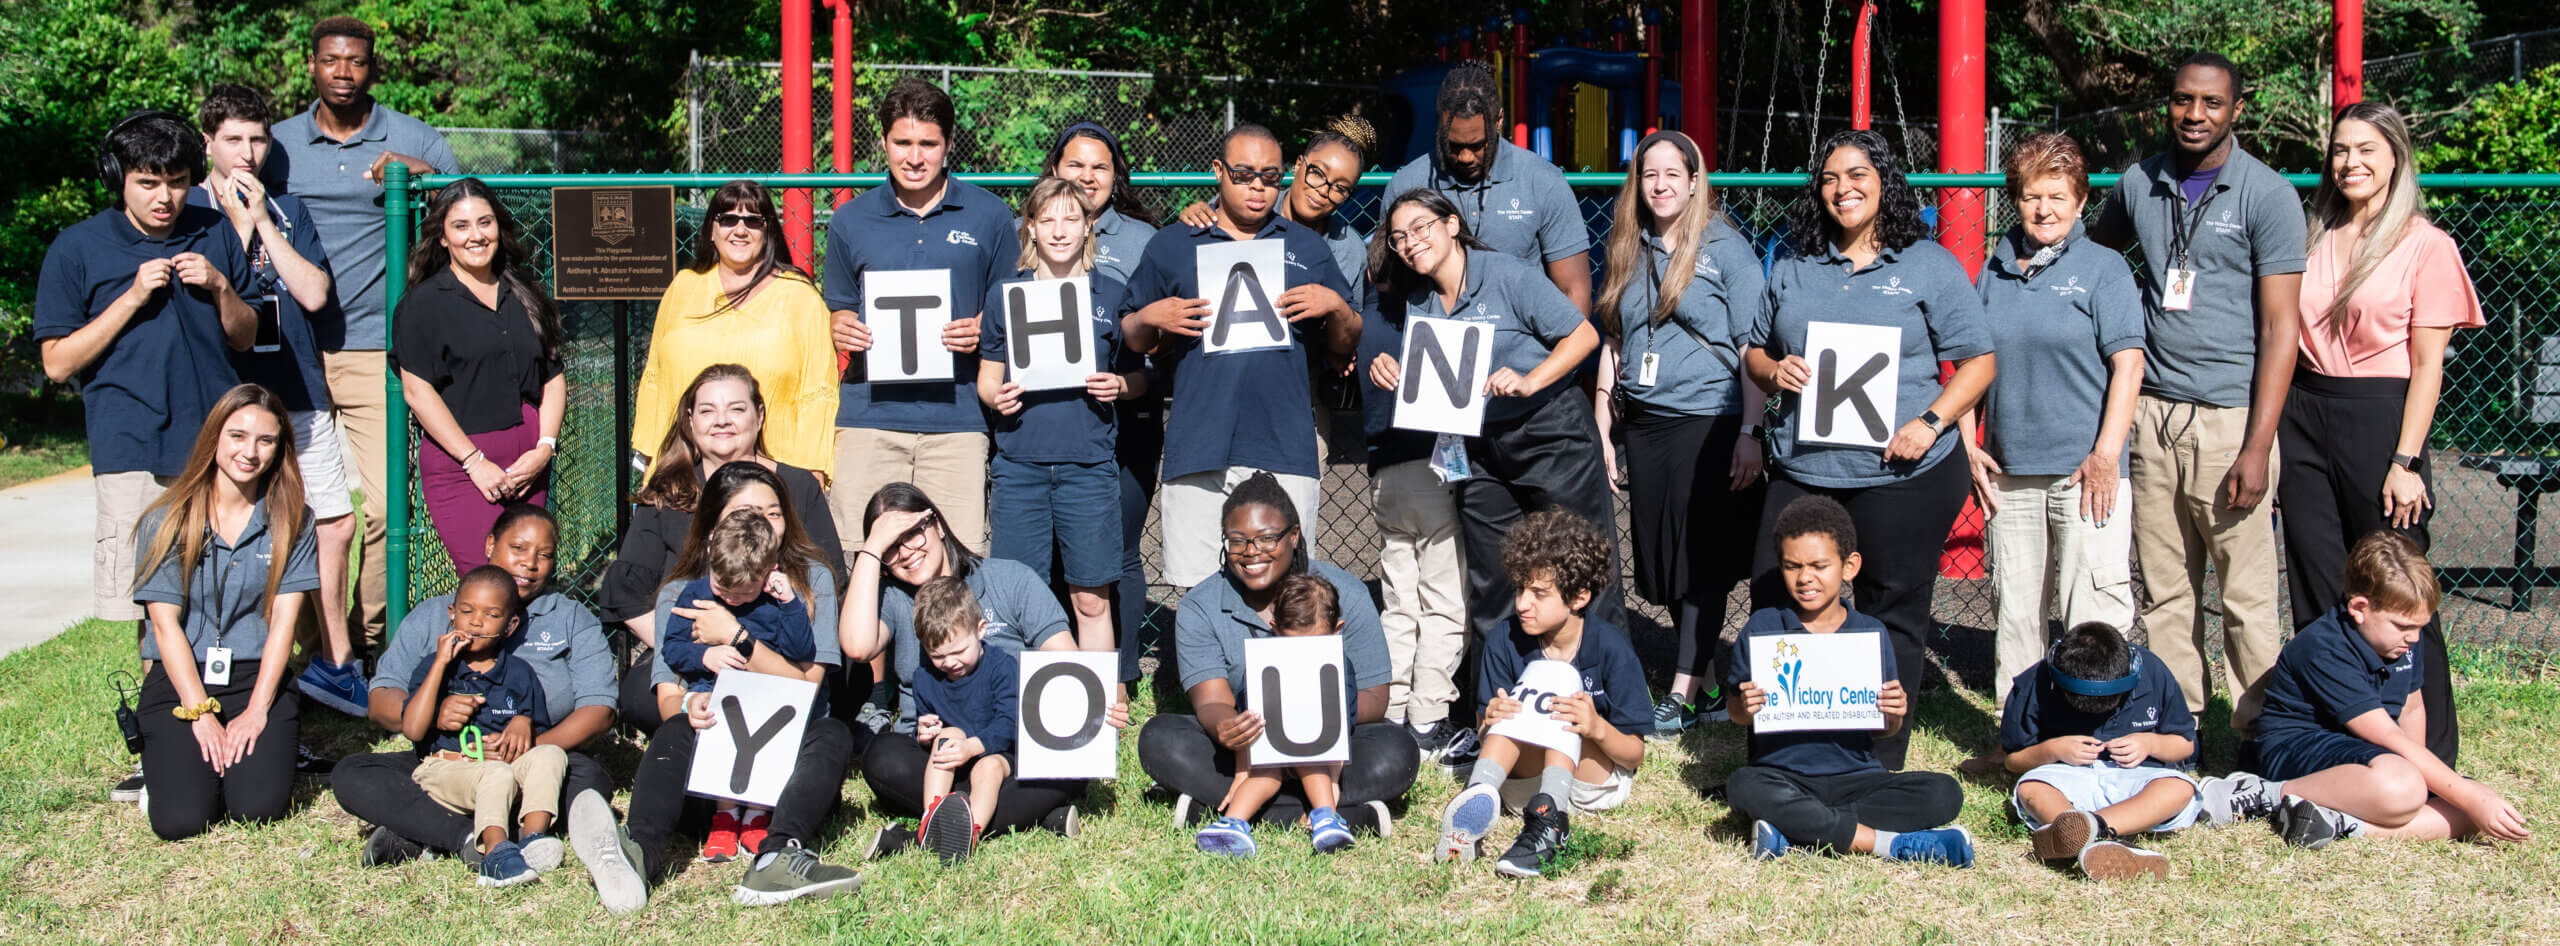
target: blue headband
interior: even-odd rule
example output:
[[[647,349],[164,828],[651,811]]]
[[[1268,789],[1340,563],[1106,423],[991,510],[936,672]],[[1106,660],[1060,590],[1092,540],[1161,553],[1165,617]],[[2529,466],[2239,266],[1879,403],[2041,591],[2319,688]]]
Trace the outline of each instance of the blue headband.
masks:
[[[1117,140],[1106,127],[1098,123],[1090,121],[1080,121],[1061,130],[1053,146],[1053,150],[1060,148],[1080,132],[1090,132],[1115,152],[1115,160],[1119,146]]]
[[[2050,648],[2044,665],[2059,688],[2068,693],[2086,696],[2115,696],[2130,692],[2139,682],[2143,656],[2143,649],[2128,642],[2129,658],[2129,670],[2125,675],[2111,680],[2096,681],[2080,679],[2063,672],[2055,663]]]

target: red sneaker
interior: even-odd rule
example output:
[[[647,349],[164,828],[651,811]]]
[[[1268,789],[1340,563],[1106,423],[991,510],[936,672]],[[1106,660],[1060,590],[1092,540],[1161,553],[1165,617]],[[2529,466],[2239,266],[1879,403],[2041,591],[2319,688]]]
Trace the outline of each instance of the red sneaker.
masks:
[[[739,853],[741,825],[739,819],[728,811],[724,810],[714,814],[711,828],[703,846],[701,857],[705,862],[722,863],[735,859]]]
[[[760,853],[761,844],[769,833],[771,814],[770,810],[756,810],[750,812],[741,825],[738,835],[738,848],[749,855]]]

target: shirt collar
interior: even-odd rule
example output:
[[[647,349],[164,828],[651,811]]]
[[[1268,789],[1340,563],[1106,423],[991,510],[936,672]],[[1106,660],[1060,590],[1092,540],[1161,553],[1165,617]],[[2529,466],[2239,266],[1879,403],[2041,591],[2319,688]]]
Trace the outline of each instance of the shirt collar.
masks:
[[[252,503],[252,510],[249,518],[236,539],[226,543],[229,549],[236,551],[250,548],[266,539],[270,524],[266,501]],[[208,556],[200,560],[208,565],[213,560]],[[209,537],[214,535],[209,524],[206,532]]]
[[[1273,631],[1256,610],[1243,601],[1244,590],[1231,571],[1222,566],[1217,573],[1220,591],[1216,604],[1220,611],[1247,628],[1250,636],[1271,636]]]
[[[2380,674],[2386,672],[2395,661],[2386,661],[2364,640],[2353,619],[2342,603],[2332,611],[2342,637],[2348,650],[2355,655],[2360,669],[2369,674]]]
[[[364,124],[355,132],[343,140],[330,138],[320,127],[316,116],[322,105],[316,99],[304,112],[310,124],[310,143],[331,143],[343,146],[359,142],[387,140],[388,130],[384,115],[386,108],[376,99],[371,101]]]
[[[2233,173],[2247,163],[2253,163],[2257,160],[2235,140],[2223,164],[2216,168],[2209,192],[2217,192],[2230,187]],[[2183,192],[2178,190],[2186,177],[2178,171],[2175,154],[2163,153],[2151,175],[2157,185],[2183,197]]]
[[[1442,317],[1457,318],[1480,291],[1491,267],[1490,259],[1499,253],[1466,248],[1466,269],[1458,298],[1441,313]],[[1427,308],[1437,304],[1439,295],[1435,284],[1425,279],[1424,284],[1413,290],[1420,301],[1420,307]]]
[[[1262,239],[1281,229],[1283,225],[1288,223],[1284,213],[1275,206],[1265,224],[1254,233],[1251,239]],[[1191,233],[1194,237],[1211,236],[1223,240],[1234,241],[1233,237],[1216,218],[1208,226],[1191,228]]]
[[[1526,152],[1506,139],[1497,137],[1493,142],[1486,172],[1480,180],[1472,183],[1462,183],[1443,164],[1439,147],[1435,141],[1430,157],[1435,183],[1441,185],[1443,189],[1469,189],[1488,188],[1507,181],[1510,166],[1505,160],[1513,150]]]
[[[2014,276],[2023,276],[2023,263],[2032,258],[2035,252],[2030,246],[2024,227],[2020,225],[2012,227],[1998,243],[1992,256],[1993,265],[2002,273]],[[2069,254],[2086,241],[2084,224],[2076,222],[2062,243],[2060,252],[2046,268],[2049,272],[2070,258]]]
[[[1837,264],[1851,261],[1827,240],[1824,240],[1819,255],[1814,258],[1817,263],[1826,264]],[[1866,272],[1888,263],[1897,262],[1904,251],[1879,244],[1876,262],[1857,272]]]
[[[886,182],[866,193],[866,197],[877,194],[879,203],[873,209],[882,217],[908,216],[923,219],[944,213],[960,211],[968,202],[965,182],[946,170],[941,197],[933,207],[920,215],[897,199],[894,183]]]

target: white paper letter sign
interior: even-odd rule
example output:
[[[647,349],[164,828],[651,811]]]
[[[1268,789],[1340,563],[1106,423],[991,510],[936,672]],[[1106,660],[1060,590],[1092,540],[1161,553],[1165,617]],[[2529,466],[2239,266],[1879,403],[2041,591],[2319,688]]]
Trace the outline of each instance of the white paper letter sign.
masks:
[[[1084,388],[1086,377],[1100,370],[1095,334],[1089,322],[1091,308],[1088,276],[1018,282],[1004,290],[1007,358],[1011,379],[1027,391]]]
[[[872,333],[872,346],[866,353],[867,380],[872,383],[888,383],[953,380],[953,360],[941,340],[943,328],[954,319],[948,269],[901,271],[871,271],[864,273],[863,321]]]
[[[720,672],[711,695],[714,726],[696,733],[697,743],[687,787],[688,793],[769,807],[777,803],[784,786],[796,766],[801,740],[818,688],[813,682],[738,670]]]
[[[1881,646],[1877,632],[1848,632],[1827,634],[1808,633],[1750,637],[1748,645],[1752,682],[1767,698],[1754,720],[1755,733],[1815,730],[1882,730],[1886,722],[1876,703],[1882,687]]]
[[[1815,321],[1808,324],[1804,356],[1814,376],[1799,397],[1796,439],[1798,443],[1821,443],[1882,449],[1900,425],[1896,402],[1902,331],[1897,327]]]
[[[1249,751],[1255,767],[1292,763],[1347,761],[1350,730],[1347,669],[1339,635],[1255,638],[1245,641],[1247,708],[1263,716],[1263,731]]]
[[[1115,695],[1118,669],[1118,656],[1106,653],[1024,651],[1021,656],[1017,751],[1021,779],[1116,778],[1117,733],[1104,718]]]
[[[1542,659],[1529,662],[1508,694],[1523,704],[1520,712],[1494,725],[1488,734],[1504,736],[1520,743],[1553,749],[1578,762],[1583,738],[1566,730],[1565,724],[1549,715],[1556,700],[1583,691],[1579,672],[1565,661]]]
[[[1481,431],[1492,353],[1493,327],[1486,323],[1430,318],[1412,318],[1406,323],[1393,427],[1466,436],[1477,436]]]
[[[1275,239],[1216,243],[1200,246],[1196,252],[1196,278],[1199,293],[1213,306],[1210,322],[1201,335],[1204,352],[1215,353],[1289,347],[1292,343],[1288,324],[1279,311],[1279,296],[1285,291],[1283,242]]]

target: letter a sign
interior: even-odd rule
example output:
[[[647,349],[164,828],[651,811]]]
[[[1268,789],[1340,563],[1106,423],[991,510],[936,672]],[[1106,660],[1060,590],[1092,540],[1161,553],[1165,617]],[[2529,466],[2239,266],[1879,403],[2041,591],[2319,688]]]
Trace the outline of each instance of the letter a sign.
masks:
[[[1292,344],[1289,325],[1279,311],[1279,297],[1285,290],[1283,241],[1274,239],[1216,243],[1200,246],[1196,252],[1197,289],[1212,306],[1210,321],[1202,333],[1201,344],[1205,353],[1221,353],[1288,347]]]
[[[1350,730],[1347,666],[1338,634],[1303,637],[1249,638],[1245,643],[1247,708],[1262,715],[1264,728],[1250,750],[1253,765],[1347,761]]]
[[[1095,332],[1089,322],[1091,308],[1088,276],[1018,282],[1005,288],[1006,359],[1012,380],[1028,391],[1084,388],[1085,378],[1099,370]]]
[[[1428,318],[1411,318],[1406,324],[1393,427],[1472,437],[1481,433],[1492,353],[1493,327],[1487,323]]]
[[[687,785],[688,793],[768,807],[774,805],[797,764],[801,739],[817,694],[816,683],[740,670],[720,672],[711,695],[714,726],[700,732]]]
[[[1105,718],[1117,684],[1118,657],[1107,653],[1023,651],[1022,655],[1016,744],[1021,779],[1116,778],[1118,735]]]
[[[1798,399],[1796,442],[1884,449],[1902,419],[1895,402],[1901,346],[1901,329],[1896,327],[1814,321],[1807,325],[1805,357],[1814,375]]]
[[[943,328],[954,319],[948,269],[901,271],[870,271],[863,274],[864,294],[862,320],[872,333],[872,346],[866,353],[867,380],[871,383],[954,381],[954,359],[941,340]]]

